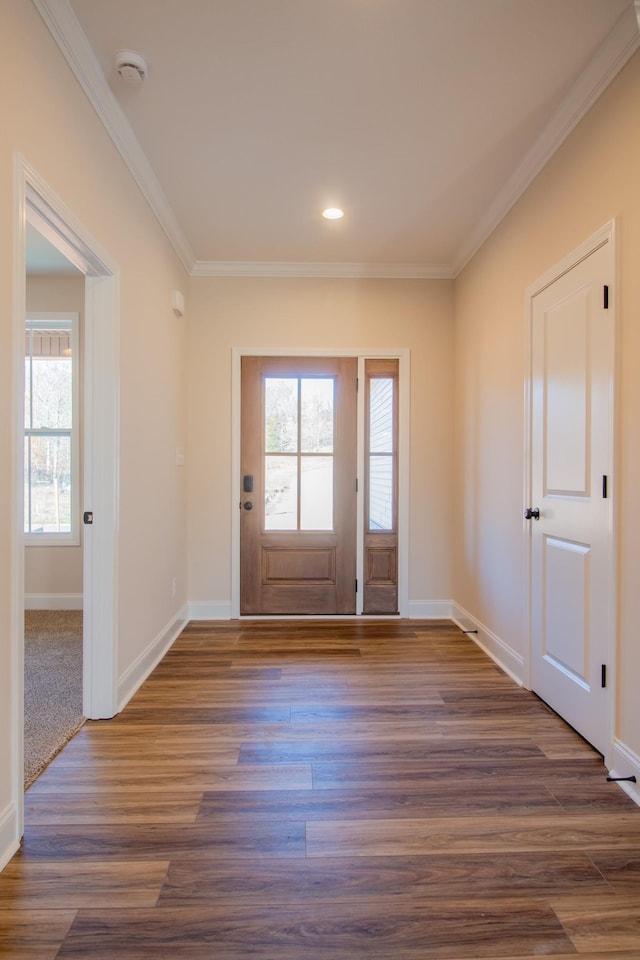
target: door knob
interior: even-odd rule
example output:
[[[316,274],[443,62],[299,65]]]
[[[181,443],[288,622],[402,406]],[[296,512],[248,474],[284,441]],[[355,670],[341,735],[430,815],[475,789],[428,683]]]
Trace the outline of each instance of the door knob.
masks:
[[[539,521],[540,517],[540,512],[539,508],[526,508],[524,514],[524,518],[528,520],[534,519]]]
[[[250,510],[254,507],[251,501],[247,501],[243,503],[243,508],[246,510]]]

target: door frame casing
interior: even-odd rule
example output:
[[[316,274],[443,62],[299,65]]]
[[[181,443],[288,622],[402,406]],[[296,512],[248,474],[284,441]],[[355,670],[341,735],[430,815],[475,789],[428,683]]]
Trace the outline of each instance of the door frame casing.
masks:
[[[83,554],[83,591],[85,611],[83,633],[83,712],[91,719],[110,717],[117,713],[117,598],[119,431],[119,269],[57,195],[19,153],[14,162],[14,335],[13,339],[12,536],[11,637],[12,659],[11,693],[12,729],[12,792],[18,838],[23,834],[24,642],[23,424],[24,386],[24,325],[26,313],[26,288],[25,227],[28,220],[85,275],[84,321],[85,325],[84,429],[83,452],[84,465],[83,508],[92,510],[100,520],[94,527],[86,527]]]
[[[607,681],[610,692],[606,741],[608,745],[605,763],[611,759],[614,741],[617,694],[617,548],[618,526],[617,518],[618,484],[615,468],[618,462],[617,451],[617,395],[619,352],[617,348],[618,333],[617,308],[618,271],[616,249],[616,222],[613,218],[528,286],[525,291],[524,338],[524,437],[523,528],[524,570],[523,636],[525,640],[523,655],[523,684],[528,689],[532,689],[533,633],[532,604],[533,564],[532,538],[533,530],[532,521],[524,519],[524,510],[532,505],[533,469],[533,313],[534,297],[602,247],[607,247],[613,287],[609,292],[609,302],[613,331],[613,363],[611,373],[609,404],[608,494],[609,506],[608,516],[609,574],[607,584],[608,612],[607,635],[605,639],[607,651]]]
[[[358,376],[361,386],[364,382],[364,359],[369,358],[397,358],[399,362],[399,428],[398,499],[398,610],[401,617],[408,617],[409,522],[410,410],[410,352],[409,348],[372,349],[263,347],[259,348],[232,347],[232,406],[231,417],[232,439],[231,515],[232,520],[231,559],[231,619],[240,619],[240,513],[239,509],[241,472],[241,360],[243,356],[318,357],[358,357]],[[356,597],[356,616],[362,615],[363,593],[362,589],[364,557],[363,546],[363,485],[361,481],[357,497],[357,576],[359,587]],[[364,388],[358,391],[358,429],[357,472],[359,478],[364,477]]]

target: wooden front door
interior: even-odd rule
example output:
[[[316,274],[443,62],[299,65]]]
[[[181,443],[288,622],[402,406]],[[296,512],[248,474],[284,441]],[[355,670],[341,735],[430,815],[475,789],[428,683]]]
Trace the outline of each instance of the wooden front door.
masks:
[[[241,450],[240,612],[244,615],[309,615],[356,614],[356,497],[357,359],[333,358],[242,357]]]

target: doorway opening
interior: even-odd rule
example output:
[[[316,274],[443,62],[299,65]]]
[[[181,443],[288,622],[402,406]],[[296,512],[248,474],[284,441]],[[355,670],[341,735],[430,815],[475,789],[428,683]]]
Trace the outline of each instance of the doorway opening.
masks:
[[[23,833],[24,731],[25,498],[25,327],[27,312],[27,225],[73,265],[84,281],[83,305],[84,323],[84,385],[83,394],[84,428],[82,448],[83,468],[81,512],[92,512],[101,522],[84,528],[82,559],[83,632],[82,647],[83,672],[82,713],[92,719],[111,717],[117,712],[117,582],[116,577],[118,492],[118,268],[60,199],[20,155],[15,161],[14,276],[14,393],[12,550],[11,631],[12,656],[11,695],[12,792],[17,840]]]
[[[80,513],[82,499],[82,358],[85,275],[28,222],[26,229],[26,306],[24,380],[24,536],[25,610],[24,781],[26,790],[83,723],[83,529]]]

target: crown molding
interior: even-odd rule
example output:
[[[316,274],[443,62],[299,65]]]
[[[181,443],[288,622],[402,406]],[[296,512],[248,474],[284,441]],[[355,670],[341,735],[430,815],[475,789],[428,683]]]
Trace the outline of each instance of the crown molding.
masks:
[[[198,261],[125,115],[113,94],[68,0],[32,0],[61,50],[188,273],[196,277],[312,277],[339,278],[451,279],[458,275],[511,209],[545,165],[640,45],[640,0],[635,0],[616,23],[531,149],[491,203],[462,246],[453,264],[401,264]]]
[[[593,56],[531,149],[494,199],[462,247],[453,269],[453,277],[457,276],[491,234],[576,126],[616,76],[640,45],[640,0],[634,0],[633,4],[624,12]]]
[[[188,273],[193,267],[195,256],[149,162],[132,130],[128,121],[105,79],[98,62],[72,9],[68,0],[32,0],[35,6],[67,61],[110,137],[120,154]]]
[[[450,266],[435,264],[315,262],[255,261],[196,261],[191,272],[192,277],[252,277],[298,278],[423,279],[452,279],[454,275]]]

